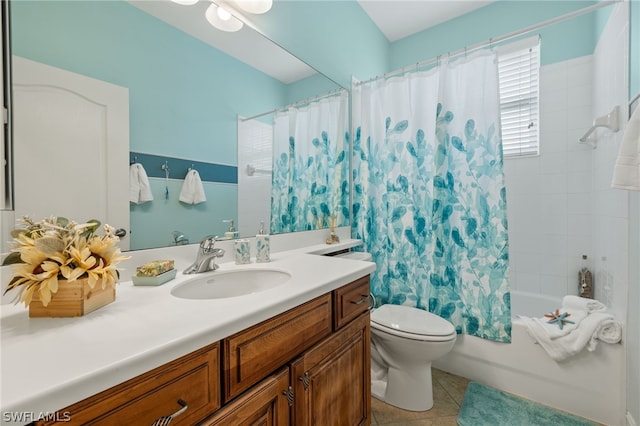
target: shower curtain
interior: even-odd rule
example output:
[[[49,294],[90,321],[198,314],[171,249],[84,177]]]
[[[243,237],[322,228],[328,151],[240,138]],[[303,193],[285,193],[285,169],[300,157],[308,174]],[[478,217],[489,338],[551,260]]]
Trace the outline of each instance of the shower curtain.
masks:
[[[430,311],[452,322],[458,332],[503,342],[510,342],[511,324],[508,274],[508,251],[506,197],[503,177],[499,106],[497,58],[494,52],[486,51],[422,72],[414,72],[400,77],[353,85],[353,111],[355,134],[353,145],[354,179],[353,222],[355,237],[364,240],[364,249],[372,253],[377,268],[372,277],[372,291],[378,302],[413,306]]]
[[[311,103],[302,107],[289,107],[285,110],[276,113],[274,124],[274,141],[270,232],[274,233],[291,232],[327,228],[330,224],[333,215],[336,224],[345,224],[349,216],[349,196],[348,175],[349,171],[348,120],[348,92],[344,90],[337,94]]]

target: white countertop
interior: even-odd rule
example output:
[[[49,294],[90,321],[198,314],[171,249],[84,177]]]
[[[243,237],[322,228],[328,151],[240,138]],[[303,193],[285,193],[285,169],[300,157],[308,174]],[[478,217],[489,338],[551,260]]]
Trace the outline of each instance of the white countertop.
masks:
[[[375,263],[311,254],[351,247],[360,243],[353,240],[331,246],[320,245],[287,252],[273,253],[270,263],[236,265],[232,262],[221,263],[219,271],[269,268],[287,271],[292,277],[287,283],[263,292],[232,298],[212,300],[190,300],[173,297],[170,292],[177,284],[206,274],[185,275],[181,273],[188,265],[176,258],[177,278],[158,287],[135,286],[129,281],[118,283],[115,301],[83,317],[69,318],[29,318],[27,309],[22,305],[1,305],[1,385],[0,404],[3,423],[7,413],[24,412],[38,413],[55,411],[97,393],[301,304],[374,271]]]

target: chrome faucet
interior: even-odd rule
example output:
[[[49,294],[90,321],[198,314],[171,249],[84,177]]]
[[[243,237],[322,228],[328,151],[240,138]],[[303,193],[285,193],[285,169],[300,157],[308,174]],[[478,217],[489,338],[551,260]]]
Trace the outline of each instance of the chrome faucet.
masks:
[[[174,240],[174,244],[177,245],[185,245],[189,244],[189,239],[183,234],[179,231],[172,231],[172,236]]]
[[[196,261],[183,272],[185,274],[193,274],[217,270],[218,266],[215,262],[215,258],[218,258],[224,256],[225,250],[218,248],[214,248],[217,237],[213,236],[207,236],[200,243],[197,255]]]

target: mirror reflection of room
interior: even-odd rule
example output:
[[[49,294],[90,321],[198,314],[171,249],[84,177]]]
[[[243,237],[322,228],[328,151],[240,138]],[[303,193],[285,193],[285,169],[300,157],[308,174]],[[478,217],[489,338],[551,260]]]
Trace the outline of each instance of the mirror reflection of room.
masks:
[[[55,206],[56,214],[67,217],[96,216],[130,232],[122,241],[123,248],[138,249],[167,246],[188,240],[195,244],[208,234],[223,237],[229,231],[228,220],[232,220],[238,236],[256,235],[261,221],[268,224],[267,231],[273,234],[327,228],[332,214],[342,226],[348,223],[346,172],[349,165],[344,143],[348,117],[346,91],[247,26],[234,33],[219,31],[204,21],[179,29],[164,21],[184,13],[183,20],[199,13],[172,2],[12,2],[12,52],[16,61],[29,60],[112,85],[128,92],[128,134],[116,143],[129,145],[115,156],[106,146],[114,146],[114,142],[103,140],[99,134],[110,133],[97,128],[97,136],[75,135],[79,140],[96,139],[94,149],[84,149],[83,157],[74,161],[97,166],[95,177],[106,177],[103,182],[78,188],[76,196],[93,192],[98,199],[88,204],[101,207],[95,213],[79,211],[77,205]],[[278,195],[273,216],[270,178],[260,171],[249,176],[245,169],[253,164],[238,157],[248,149],[238,144],[240,117],[250,117],[274,110],[273,117],[293,116],[294,107],[298,112],[296,136],[298,164],[313,158],[315,176],[302,175],[302,165],[291,171],[291,182],[308,183],[309,191],[297,190],[290,201]],[[16,189],[16,218],[24,214],[47,217],[52,206],[39,200],[21,198],[20,192],[31,193],[29,186],[60,174],[51,169],[56,162],[50,156],[35,170],[29,166],[28,152],[37,149],[45,136],[24,130],[34,128],[33,105],[22,101],[35,82],[22,82],[22,71],[14,85],[17,103],[24,107],[15,109],[16,181],[25,183]],[[266,51],[279,66],[274,70],[247,60],[255,51]],[[234,43],[239,37],[250,40],[253,51],[234,54]],[[314,109],[318,111],[313,119],[316,129],[302,134],[303,119]],[[107,197],[109,186],[124,185],[130,179],[129,198],[120,187],[120,196]],[[327,120],[325,108],[331,98],[341,99],[340,108],[330,110],[336,117]],[[344,160],[339,165],[340,183],[334,180],[335,159],[321,158],[330,152]],[[256,193],[250,187],[256,180],[267,184]],[[277,187],[289,186],[284,169]],[[68,154],[61,150],[51,149],[50,155],[64,157]],[[247,204],[254,206],[251,216],[242,216]],[[274,162],[270,156],[265,166],[258,169],[272,170]],[[78,181],[74,166],[69,172],[69,181]],[[171,232],[179,230],[183,238],[177,243]],[[60,133],[49,126],[45,134]],[[70,136],[66,133],[59,138],[69,142]],[[112,114],[107,114],[108,125],[112,125]],[[274,154],[270,146],[263,154]],[[289,212],[305,208],[291,217]],[[281,148],[288,148],[288,137]],[[331,132],[330,141],[322,137]],[[301,156],[306,145],[310,151]],[[313,145],[316,140],[327,146]]]

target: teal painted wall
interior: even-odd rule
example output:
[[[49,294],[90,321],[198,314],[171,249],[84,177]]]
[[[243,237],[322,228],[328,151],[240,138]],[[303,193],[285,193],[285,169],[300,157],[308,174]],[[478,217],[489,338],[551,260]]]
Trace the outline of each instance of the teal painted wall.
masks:
[[[301,100],[313,98],[327,93],[336,90],[340,87],[332,81],[319,74],[317,74],[310,77],[289,84],[287,88],[287,105]]]
[[[19,1],[12,4],[12,33],[13,53],[24,57],[130,88],[131,150],[233,165],[237,163],[236,134],[236,114],[255,114],[286,103],[287,90],[284,84],[205,44],[123,2],[117,1],[94,2],[78,1],[63,2],[41,1]]]
[[[487,6],[427,30],[390,43],[377,28],[355,0],[334,1],[298,0],[294,1],[276,1],[269,14],[253,17],[252,22],[267,36],[344,87],[350,87],[351,75],[362,80],[472,45],[593,5],[597,1],[558,1],[500,0]],[[543,45],[541,60],[543,65],[592,54],[611,7],[598,12],[593,12],[540,30]]]
[[[355,0],[299,0],[295,1],[275,1],[269,13],[252,17],[251,21],[269,38],[285,48],[290,52],[344,87],[350,87],[352,75],[360,79],[386,72],[389,66],[389,42]]]
[[[130,150],[206,162],[237,165],[236,128],[236,115],[254,115],[287,103],[291,94],[286,85],[205,44],[121,1],[18,1],[12,3],[12,46],[14,54],[129,88],[130,104]],[[197,206],[186,206],[177,200],[186,170],[173,170],[170,176],[170,200],[163,200],[165,180],[151,180],[154,202],[131,207],[132,249],[168,245],[171,240],[171,231],[178,228],[194,242],[206,234],[222,234],[226,229],[221,219],[237,218],[237,186],[230,184],[205,184],[208,202]]]
[[[391,45],[390,62],[390,69],[394,70],[453,51],[513,32],[518,30],[591,5],[596,2],[578,1],[498,1],[487,6],[429,29],[397,41]],[[597,39],[594,32],[595,14],[591,13],[539,30],[542,38],[541,63],[544,65],[593,53]]]

